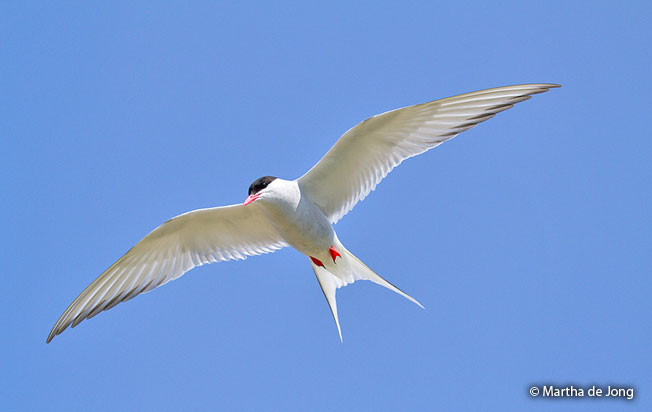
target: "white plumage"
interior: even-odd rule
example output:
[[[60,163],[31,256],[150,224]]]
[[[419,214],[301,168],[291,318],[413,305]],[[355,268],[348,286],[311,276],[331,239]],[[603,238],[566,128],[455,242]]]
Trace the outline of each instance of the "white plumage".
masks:
[[[164,223],[145,237],[87,287],[62,314],[47,338],[48,343],[70,325],[75,326],[85,319],[175,279],[194,267],[213,262],[245,258],[252,255],[268,253],[289,245],[311,258],[311,264],[330,307],[341,337],[335,297],[336,289],[361,279],[370,280],[404,296],[421,306],[418,302],[376,274],[348,251],[339,240],[332,226],[371,192],[384,177],[404,160],[429,150],[537,93],[541,93],[558,86],[553,84],[528,84],[484,90],[390,111],[369,118],[346,132],[312,169],[294,182],[268,177],[257,180],[250,189],[250,195],[245,204],[196,210],[178,216]]]
[[[361,200],[365,198],[388,173],[405,159],[415,156],[435,147],[518,103],[558,85],[546,84],[527,84],[478,91],[386,112],[369,118],[347,131],[311,170],[298,179],[301,188],[306,191],[333,223],[337,222]]]

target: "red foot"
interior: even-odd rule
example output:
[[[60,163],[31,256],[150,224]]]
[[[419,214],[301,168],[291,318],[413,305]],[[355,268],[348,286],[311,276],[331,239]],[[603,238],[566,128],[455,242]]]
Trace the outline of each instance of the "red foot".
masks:
[[[341,255],[337,252],[333,246],[332,245],[329,249],[329,252],[332,258],[334,263],[335,263],[336,257],[341,257]]]
[[[315,257],[310,256],[310,258],[315,265],[322,267],[324,267],[323,263],[318,259],[314,258]]]

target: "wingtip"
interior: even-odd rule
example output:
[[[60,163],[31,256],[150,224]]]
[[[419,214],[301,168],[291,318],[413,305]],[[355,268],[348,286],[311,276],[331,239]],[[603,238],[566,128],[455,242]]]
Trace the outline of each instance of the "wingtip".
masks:
[[[551,83],[533,83],[531,84],[524,84],[523,86],[537,87],[550,88],[558,88],[563,86],[561,84]]]
[[[53,329],[48,336],[46,340],[46,344],[49,344],[54,338],[59,333],[55,333],[55,330]]]
[[[553,88],[558,88],[563,86],[561,84],[551,83],[536,83],[531,85],[534,86],[543,87],[548,89]]]

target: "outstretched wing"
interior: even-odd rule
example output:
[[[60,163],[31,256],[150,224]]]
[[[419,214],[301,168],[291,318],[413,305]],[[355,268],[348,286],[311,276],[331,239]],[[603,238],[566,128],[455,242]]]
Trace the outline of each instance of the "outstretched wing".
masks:
[[[456,96],[391,111],[371,117],[346,132],[313,168],[298,180],[302,192],[307,194],[321,209],[333,224],[351,210],[357,202],[365,198],[390,171],[404,160],[422,153],[448,140],[522,101],[529,99],[531,95],[545,92],[560,85],[550,84],[526,84],[489,89]]]
[[[248,256],[272,252],[287,245],[257,207],[238,205],[196,210],[175,217],[158,227],[139,242],[103,273],[77,297],[61,316],[54,326],[47,339],[48,343],[70,325],[75,326],[85,319],[89,318],[120,303],[153,289],[179,277],[192,268],[208,263],[238,259],[244,259]]]

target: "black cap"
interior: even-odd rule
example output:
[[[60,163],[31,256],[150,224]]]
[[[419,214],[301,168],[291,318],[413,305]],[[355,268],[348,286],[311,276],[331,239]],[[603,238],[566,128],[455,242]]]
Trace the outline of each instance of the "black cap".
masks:
[[[250,185],[248,194],[250,195],[255,194],[262,190],[270,184],[273,180],[277,179],[276,177],[270,176],[265,176],[256,180]]]

